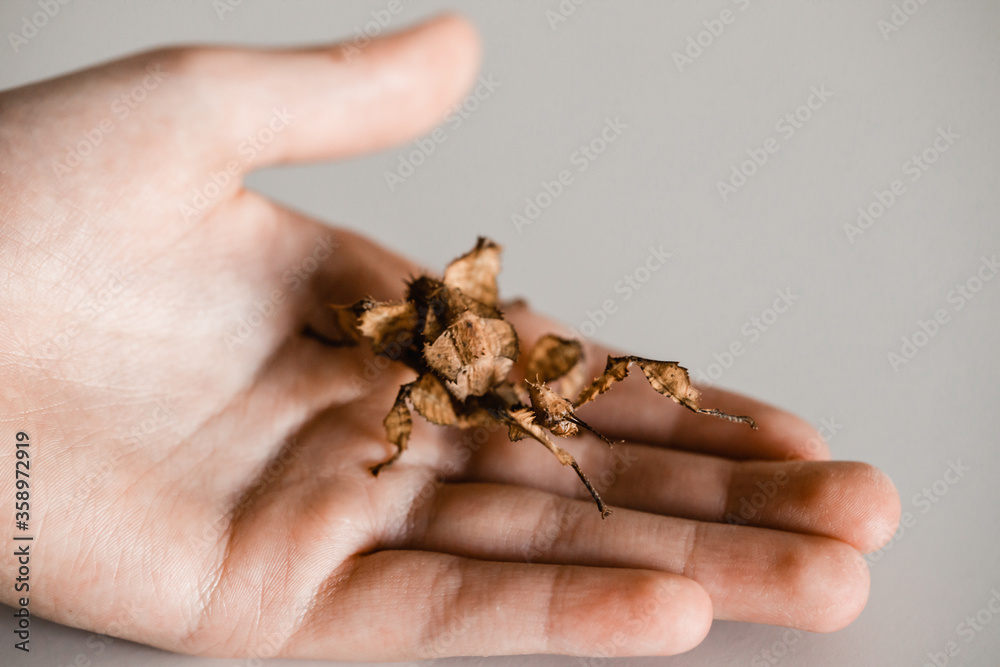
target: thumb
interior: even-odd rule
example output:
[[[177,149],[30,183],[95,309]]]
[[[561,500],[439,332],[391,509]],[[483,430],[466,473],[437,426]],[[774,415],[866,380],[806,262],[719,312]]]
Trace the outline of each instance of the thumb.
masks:
[[[190,119],[191,138],[200,145],[190,152],[205,152],[210,165],[240,158],[254,168],[271,164],[339,158],[382,148],[411,139],[440,123],[449,109],[458,102],[477,74],[479,63],[479,40],[474,28],[466,20],[447,14],[407,30],[361,43],[354,41],[335,46],[294,50],[182,49],[175,83],[187,102],[179,116],[200,115]]]

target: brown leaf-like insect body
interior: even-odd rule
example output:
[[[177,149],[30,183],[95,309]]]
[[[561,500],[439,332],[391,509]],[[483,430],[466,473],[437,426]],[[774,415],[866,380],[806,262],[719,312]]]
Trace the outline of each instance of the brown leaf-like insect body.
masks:
[[[395,358],[418,372],[417,380],[403,385],[383,422],[387,439],[397,450],[387,459],[370,468],[375,475],[400,458],[407,447],[412,430],[410,406],[431,423],[461,428],[506,425],[510,441],[532,438],[550,450],[562,464],[573,468],[596,503],[603,519],[611,513],[572,455],[549,439],[549,433],[562,437],[576,436],[582,428],[592,432],[609,444],[613,442],[593,429],[577,416],[575,411],[626,377],[632,364],[638,365],[653,389],[695,412],[756,426],[750,417],[729,415],[717,410],[699,408],[699,393],[691,384],[687,371],[676,362],[662,362],[634,356],[609,356],[604,372],[584,387],[583,343],[549,334],[539,339],[528,353],[524,382],[512,383],[508,377],[520,352],[517,334],[498,308],[497,276],[500,269],[501,246],[481,236],[472,250],[449,264],[442,280],[423,275],[410,281],[403,301],[380,302],[368,298],[350,306],[333,306],[334,344],[357,344],[362,337],[370,339],[375,353]]]
[[[525,376],[537,382],[546,383],[561,379],[582,363],[583,359],[583,349],[582,344],[579,340],[566,339],[550,334],[546,334],[539,339],[532,348],[528,356]]]
[[[526,379],[542,383],[558,383],[557,391],[563,396],[575,396],[582,390],[585,380],[584,357],[582,343],[577,340],[564,338],[551,334],[546,334],[536,341],[529,354],[525,375]]]
[[[615,357],[609,356],[604,372],[592,381],[580,394],[574,402],[575,407],[579,407],[589,402],[606,391],[615,383],[624,379],[628,374],[628,367],[631,360],[627,357]]]
[[[500,269],[500,246],[485,237],[480,237],[474,249],[450,263],[444,273],[444,283],[459,290],[469,297],[491,307],[496,306],[498,297],[497,276]]]
[[[466,311],[431,344],[425,348],[425,357],[430,367],[444,379],[449,390],[457,400],[463,401],[470,395],[481,396],[507,378],[517,356],[517,338],[512,326],[503,320],[480,317]]]
[[[508,437],[512,441],[517,441],[527,437],[531,437],[546,446],[557,458],[561,464],[571,466],[577,474],[596,503],[603,519],[612,513],[588,478],[579,466],[577,462],[569,452],[554,444],[546,435],[544,430],[539,424],[535,423],[532,411],[526,408],[518,408],[503,416],[509,425]]]
[[[384,426],[388,440],[396,446],[397,450],[390,458],[371,467],[371,472],[377,476],[381,470],[391,464],[400,457],[407,447],[412,428],[412,418],[406,402],[413,384],[407,384],[400,388],[393,406],[383,421]]]
[[[458,418],[453,402],[452,396],[439,378],[432,373],[423,373],[412,385],[409,397],[414,408],[422,417],[435,424],[448,426],[457,424]]]
[[[634,356],[623,356],[617,357],[609,355],[604,373],[594,380],[580,395],[574,403],[575,407],[579,407],[607,391],[611,386],[627,377],[630,365],[635,362],[640,368],[650,384],[657,392],[669,397],[679,404],[694,412],[724,419],[728,421],[745,423],[754,429],[758,428],[750,416],[731,415],[717,410],[700,408],[698,404],[700,393],[690,382],[687,370],[676,362],[662,362]]]
[[[412,303],[403,301],[382,303],[364,302],[366,306],[358,316],[358,329],[362,335],[368,338],[372,341],[374,351],[378,354],[383,354],[392,342],[398,343],[402,340],[412,341],[417,319],[416,309]]]
[[[544,385],[526,381],[530,400],[537,422],[555,435],[565,437],[574,436],[579,432],[579,428],[583,428],[592,432],[606,442],[609,446],[614,445],[612,441],[588,425],[575,414],[573,403]]]

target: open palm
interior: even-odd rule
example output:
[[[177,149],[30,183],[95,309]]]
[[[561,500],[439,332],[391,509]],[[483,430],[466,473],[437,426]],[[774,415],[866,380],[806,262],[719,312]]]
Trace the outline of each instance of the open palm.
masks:
[[[359,349],[324,344],[328,303],[397,298],[416,267],[361,237],[305,218],[240,187],[246,170],[269,164],[344,157],[405,140],[431,127],[474,79],[478,59],[475,32],[459,19],[444,18],[357,49],[327,48],[290,52],[196,49],[161,50],[0,95],[0,220],[2,436],[9,443],[23,430],[32,442],[32,613],[84,628],[188,653],[388,660],[442,655],[547,652],[591,655],[662,654],[685,651],[703,639],[714,617],[830,631],[851,622],[868,598],[868,573],[860,552],[877,548],[892,535],[900,509],[895,489],[885,476],[865,464],[832,462],[816,431],[799,419],[756,401],[714,390],[705,391],[704,405],[756,417],[760,431],[685,412],[634,377],[580,412],[596,429],[627,442],[610,449],[590,434],[566,443],[616,512],[604,521],[576,476],[535,442],[509,443],[504,430],[463,432],[416,422],[409,451],[376,479],[368,468],[392,453],[380,422],[411,371]],[[508,314],[526,345],[557,326],[516,305]],[[0,578],[3,602],[14,603],[15,559],[5,550]],[[591,372],[601,371],[607,351],[587,346]],[[13,479],[1,482],[3,498],[13,497]],[[13,469],[13,447],[4,448],[3,465]],[[14,528],[5,522],[2,537],[8,545]]]

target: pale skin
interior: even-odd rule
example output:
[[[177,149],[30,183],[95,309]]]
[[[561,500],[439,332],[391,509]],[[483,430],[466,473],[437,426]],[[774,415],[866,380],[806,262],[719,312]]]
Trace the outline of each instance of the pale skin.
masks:
[[[281,52],[197,48],[152,52],[0,95],[0,305],[0,455],[3,470],[14,470],[15,433],[28,432],[31,444],[31,614],[179,652],[217,656],[276,655],[326,659],[399,660],[468,654],[664,655],[687,651],[703,640],[714,618],[783,625],[821,633],[842,628],[858,616],[868,598],[869,576],[862,554],[883,546],[896,528],[901,505],[886,475],[864,463],[831,461],[827,446],[807,422],[759,401],[714,389],[704,392],[703,405],[755,417],[760,430],[688,413],[633,376],[580,412],[591,426],[623,442],[612,449],[591,434],[560,441],[597,483],[615,512],[604,521],[573,471],[532,440],[510,443],[503,432],[469,434],[416,421],[409,451],[375,479],[368,468],[391,453],[380,424],[400,385],[414,376],[399,363],[373,373],[371,348],[334,348],[302,333],[308,325],[322,332],[324,303],[401,297],[404,278],[421,269],[362,236],[315,221],[241,187],[246,171],[267,165],[344,158],[408,141],[433,127],[476,79],[479,49],[476,32],[460,18],[445,17],[347,53],[337,47]],[[105,118],[115,126],[81,163],[58,175],[53,167]],[[518,305],[509,312],[524,345],[559,326]],[[124,120],[110,104],[149,76],[149,66],[165,74]],[[233,160],[239,167],[231,182],[189,217],[181,211]],[[14,606],[17,563],[7,547],[0,558],[0,600]],[[274,122],[270,138],[248,163],[240,144]],[[591,373],[601,371],[608,350],[587,344]],[[248,335],[232,342],[239,321],[261,308]],[[13,474],[0,475],[0,498],[14,498]],[[7,546],[18,531],[4,519],[0,539]],[[472,227],[454,255],[471,248],[478,230]],[[275,108],[292,116],[282,127]],[[287,279],[298,266],[302,283]]]

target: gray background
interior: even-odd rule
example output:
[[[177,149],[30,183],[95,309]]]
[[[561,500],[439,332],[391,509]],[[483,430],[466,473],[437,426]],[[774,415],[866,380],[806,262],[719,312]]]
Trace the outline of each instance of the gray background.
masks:
[[[839,425],[830,443],[836,458],[870,461],[893,477],[911,521],[871,563],[872,589],[869,605],[853,626],[832,635],[806,635],[772,627],[717,622],[702,646],[679,658],[633,660],[633,664],[711,665],[919,665],[954,640],[960,649],[952,665],[996,665],[1000,654],[1000,617],[967,641],[957,625],[984,608],[1000,582],[1000,505],[998,447],[1000,276],[989,281],[959,309],[948,293],[975,276],[983,257],[1000,252],[1000,125],[1000,7],[992,3],[909,2],[916,11],[894,32],[883,34],[878,21],[891,21],[893,3],[583,3],[554,27],[549,21],[559,3],[406,2],[389,27],[394,29],[450,6],[470,16],[482,30],[485,52],[482,72],[500,83],[393,192],[383,176],[416,147],[410,145],[346,163],[285,168],[251,175],[251,186],[321,218],[354,227],[431,266],[440,266],[485,233],[506,246],[502,286],[507,295],[527,294],[535,306],[578,328],[609,298],[617,307],[595,337],[648,356],[676,358],[732,387],[784,406],[818,424],[825,418]],[[180,42],[303,44],[349,37],[388,2],[245,2],[221,18],[209,3],[76,2],[64,7],[15,55],[6,35],[39,7],[32,1],[0,4],[0,87],[9,87],[158,45]],[[99,653],[89,633],[37,621],[30,660],[22,660],[5,630],[0,662],[48,665],[240,665],[248,661],[187,659],[116,640]],[[510,218],[564,169],[571,169],[573,183],[519,234]],[[723,200],[716,185],[770,137],[780,146],[736,193]],[[630,300],[615,292],[614,284],[645,262],[649,245],[661,246],[673,255]],[[850,242],[844,228],[897,178],[906,189],[871,227]],[[908,363],[893,368],[888,358],[940,308],[949,318]],[[726,8],[734,18],[694,61],[679,69],[673,57]],[[572,161],[574,152],[598,136],[608,117],[628,126],[582,173]],[[915,182],[904,164],[948,129],[959,136]],[[775,124],[806,102],[814,85],[833,93],[790,137]],[[754,341],[745,323],[764,316],[781,288],[799,298]],[[525,657],[441,662],[491,665],[582,664],[573,658]],[[710,366],[736,340],[746,349],[726,369]],[[971,468],[959,478],[945,474],[952,462]],[[935,503],[917,498],[926,487]]]

